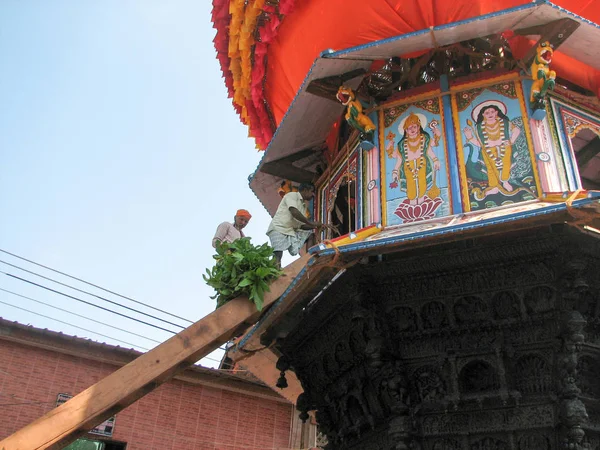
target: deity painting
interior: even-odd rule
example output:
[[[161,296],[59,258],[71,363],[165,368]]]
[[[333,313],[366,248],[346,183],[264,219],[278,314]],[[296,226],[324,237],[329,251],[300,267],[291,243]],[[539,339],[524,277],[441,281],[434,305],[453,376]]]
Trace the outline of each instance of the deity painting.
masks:
[[[537,189],[531,155],[524,125],[522,111],[514,83],[510,82],[487,89],[477,89],[459,94],[456,102],[459,112],[459,123],[462,133],[464,168],[466,179],[469,209],[474,210],[485,209],[537,198]]]
[[[387,225],[415,222],[434,218],[441,215],[447,215],[449,207],[445,150],[442,135],[440,111],[436,107],[439,101],[435,99],[425,103],[432,111],[411,105],[391,123],[389,110],[385,111],[386,129],[385,141],[386,171],[387,189],[386,187]]]

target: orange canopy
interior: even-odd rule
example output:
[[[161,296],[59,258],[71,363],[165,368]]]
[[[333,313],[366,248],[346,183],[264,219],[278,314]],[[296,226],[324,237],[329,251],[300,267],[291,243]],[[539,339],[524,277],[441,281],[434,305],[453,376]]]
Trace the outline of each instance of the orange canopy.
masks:
[[[322,51],[329,49],[340,50],[374,41],[481,16],[515,7],[531,5],[532,1],[524,0],[314,0],[307,1],[279,0],[278,6],[263,0],[213,0],[216,12],[229,8],[229,16],[221,14],[218,21],[213,17],[218,33],[214,41],[219,50],[219,57],[230,93],[243,121],[249,125],[251,135],[256,137],[258,146],[264,149],[272,137],[273,128],[279,124],[314,61]],[[598,93],[600,85],[600,72],[556,52],[553,67],[562,77]],[[600,0],[554,0],[554,4],[596,23],[600,22]],[[523,40],[515,39],[515,46],[522,50],[525,44]],[[253,36],[260,36],[255,43]],[[254,53],[248,50],[254,46]]]
[[[278,125],[315,59],[324,49],[339,50],[369,42],[470,18],[529,3],[521,0],[449,0],[445,1],[425,0],[313,0],[297,2],[295,12],[283,21],[277,39],[269,46],[267,78],[265,94]],[[562,63],[558,73],[598,92],[598,72],[581,64],[573,71],[569,66]],[[556,4],[597,23],[600,19],[600,0],[576,2],[572,0],[559,0]],[[560,65],[561,55],[556,53],[555,62]],[[596,85],[590,85],[591,80],[596,80]]]

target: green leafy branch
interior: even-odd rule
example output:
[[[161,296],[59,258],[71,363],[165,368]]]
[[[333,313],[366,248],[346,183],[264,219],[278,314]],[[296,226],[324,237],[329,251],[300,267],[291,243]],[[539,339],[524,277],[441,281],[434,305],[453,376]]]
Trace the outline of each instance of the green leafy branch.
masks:
[[[212,257],[217,261],[211,270],[206,269],[206,273],[203,277],[206,283],[215,289],[216,294],[210,298],[217,299],[217,308],[234,298],[244,295],[248,297],[255,305],[258,311],[262,310],[265,292],[269,292],[269,283],[282,275],[283,271],[279,269],[273,256],[273,249],[267,244],[255,246],[250,242],[250,238],[243,238],[230,243],[217,244],[217,254]]]

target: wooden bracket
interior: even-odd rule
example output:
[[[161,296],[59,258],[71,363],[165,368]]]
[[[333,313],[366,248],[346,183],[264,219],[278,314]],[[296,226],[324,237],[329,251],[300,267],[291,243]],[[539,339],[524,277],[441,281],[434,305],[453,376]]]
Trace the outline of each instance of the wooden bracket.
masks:
[[[340,86],[341,86],[348,81],[364,74],[368,71],[362,69],[357,69],[338,75],[323,78],[316,80],[314,80],[307,86],[306,91],[310,93],[333,101],[338,102],[336,95]]]
[[[583,168],[600,152],[600,137],[596,136],[576,153],[576,157],[577,163],[583,172]]]
[[[313,148],[308,148],[294,153],[285,157],[272,161],[263,164],[259,171],[296,182],[302,183],[304,182],[309,183],[314,181],[316,174],[310,171],[293,165],[293,162],[316,153],[319,151]]]
[[[536,50],[539,43],[548,42],[556,49],[574,32],[578,29],[581,23],[569,18],[564,18],[546,24],[515,30],[515,34],[523,36],[534,35],[540,36],[538,41],[518,63],[521,68],[527,68],[536,55]]]

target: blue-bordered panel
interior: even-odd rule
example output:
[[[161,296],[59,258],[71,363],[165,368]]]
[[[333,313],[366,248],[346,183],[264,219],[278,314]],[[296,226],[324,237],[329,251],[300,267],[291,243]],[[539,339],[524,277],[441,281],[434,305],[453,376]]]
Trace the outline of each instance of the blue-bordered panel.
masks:
[[[460,171],[462,184],[463,203],[466,211],[475,211],[534,199],[539,196],[539,183],[525,105],[518,76],[512,75],[474,82],[458,86],[452,88],[453,119],[456,130]]]
[[[584,130],[588,130],[600,137],[600,113],[596,116],[572,105],[566,103],[553,97],[549,99],[551,108],[554,117],[557,133],[557,137],[560,143],[565,170],[569,188],[568,190],[574,190],[582,188],[581,179],[575,156],[575,150],[573,146],[573,140],[578,134]]]
[[[416,222],[452,214],[451,205],[451,191],[449,183],[443,108],[439,90],[387,104],[381,108],[379,119],[379,133],[380,137],[383,210],[385,225],[389,226]]]
[[[551,112],[550,103],[546,101],[546,114],[541,120],[537,120],[530,117],[529,124],[535,155],[535,161],[539,178],[541,192],[546,193],[557,193],[569,191],[569,185],[564,157],[557,135],[553,115]],[[523,80],[524,97],[526,105],[528,111],[532,111],[530,96],[532,84],[532,80]]]

